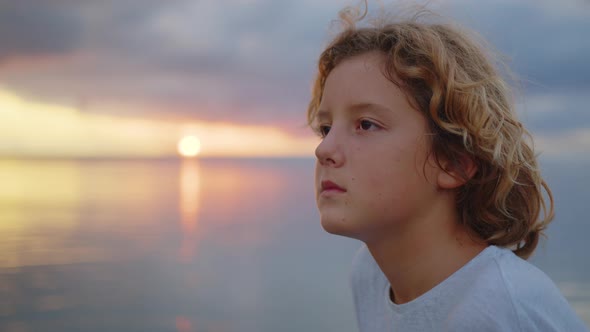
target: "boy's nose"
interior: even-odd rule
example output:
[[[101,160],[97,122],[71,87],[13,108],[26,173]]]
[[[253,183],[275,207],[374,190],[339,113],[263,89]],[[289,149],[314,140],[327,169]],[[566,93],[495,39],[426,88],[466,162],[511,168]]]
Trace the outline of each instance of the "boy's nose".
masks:
[[[319,163],[324,166],[338,167],[341,166],[344,160],[344,156],[342,152],[342,142],[338,139],[336,134],[332,128],[328,133],[323,139],[321,143],[316,147],[315,152],[316,157]]]

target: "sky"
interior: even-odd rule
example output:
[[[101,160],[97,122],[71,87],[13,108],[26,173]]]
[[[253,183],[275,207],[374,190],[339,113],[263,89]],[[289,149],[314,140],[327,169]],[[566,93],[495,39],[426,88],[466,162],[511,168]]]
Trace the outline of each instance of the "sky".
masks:
[[[358,1],[338,0],[125,0],[0,0],[0,157],[158,157],[175,155],[177,141],[187,134],[200,137],[203,156],[312,156],[319,139],[306,128],[305,115],[318,56],[335,32],[333,23],[339,10]],[[524,123],[534,134],[538,149],[549,158],[586,158],[590,149],[590,0],[538,1],[510,0],[431,0],[430,8],[478,32],[509,60],[509,65],[519,78],[518,110]],[[370,1],[369,8],[401,8],[399,1]]]

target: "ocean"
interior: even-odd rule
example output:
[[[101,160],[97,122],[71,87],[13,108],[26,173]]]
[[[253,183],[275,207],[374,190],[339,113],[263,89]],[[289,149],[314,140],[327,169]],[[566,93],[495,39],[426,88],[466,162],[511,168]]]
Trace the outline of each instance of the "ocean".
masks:
[[[356,331],[348,274],[352,257],[361,242],[325,233],[319,223],[313,193],[313,159],[296,159],[108,160],[0,160],[0,330],[8,332],[39,331],[179,331]],[[552,278],[581,317],[590,325],[590,224],[586,211],[590,196],[589,162],[543,160],[543,172],[554,193],[557,214],[532,261]]]

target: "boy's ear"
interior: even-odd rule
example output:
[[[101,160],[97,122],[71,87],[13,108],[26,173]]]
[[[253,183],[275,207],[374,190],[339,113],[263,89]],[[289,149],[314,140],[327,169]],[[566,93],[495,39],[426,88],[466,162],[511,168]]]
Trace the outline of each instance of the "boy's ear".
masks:
[[[463,154],[456,160],[451,161],[447,160],[441,161],[441,166],[444,168],[439,172],[437,181],[440,188],[447,189],[454,189],[463,185],[474,176],[477,170],[477,166],[474,160],[470,156]]]

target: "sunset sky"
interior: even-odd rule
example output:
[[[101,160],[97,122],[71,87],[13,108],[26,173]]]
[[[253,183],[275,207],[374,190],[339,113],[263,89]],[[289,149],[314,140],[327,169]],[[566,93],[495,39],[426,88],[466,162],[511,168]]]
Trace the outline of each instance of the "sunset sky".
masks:
[[[359,3],[345,0],[312,1],[308,0],[169,0],[88,1],[76,0],[0,0],[0,157],[159,157],[175,155],[178,141],[187,134],[200,138],[202,156],[311,156],[318,140],[305,126],[305,109],[308,102],[317,57],[331,36],[330,23],[344,6]],[[535,135],[539,151],[551,158],[590,158],[590,146],[590,0],[547,1],[503,0],[490,1],[431,1],[433,8],[479,32],[511,60],[510,65],[523,82],[519,107],[522,119]],[[397,1],[370,1],[370,7],[374,8]]]

